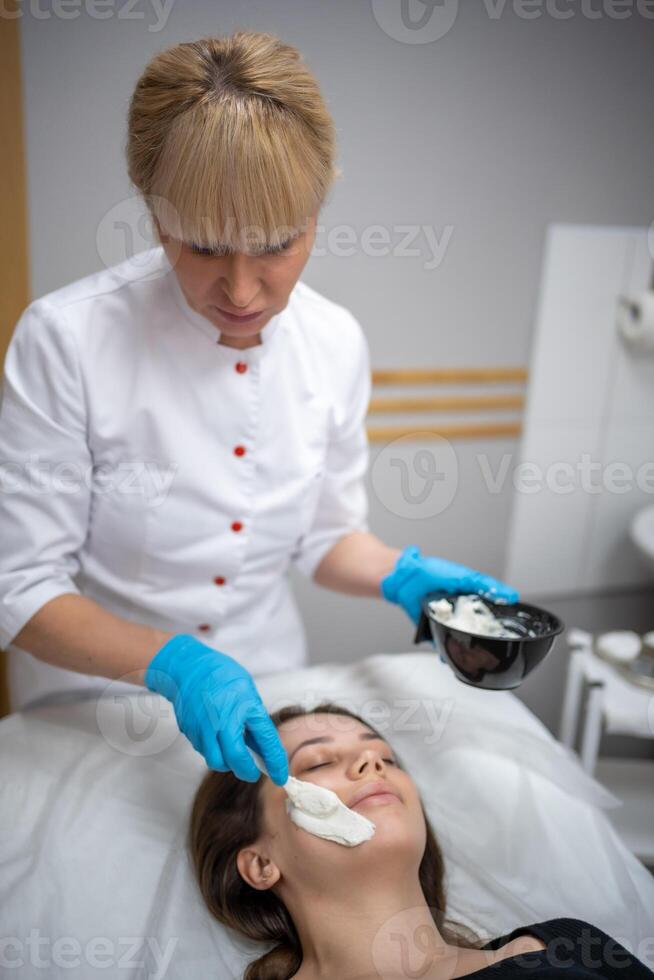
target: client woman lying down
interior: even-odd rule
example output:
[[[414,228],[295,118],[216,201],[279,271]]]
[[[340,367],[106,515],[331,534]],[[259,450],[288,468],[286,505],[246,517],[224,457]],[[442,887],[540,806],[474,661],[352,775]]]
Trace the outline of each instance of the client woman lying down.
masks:
[[[292,822],[286,810],[286,791],[264,776],[256,784],[239,780],[230,772],[209,772],[198,789],[191,816],[190,847],[199,886],[209,910],[220,921],[248,938],[276,944],[247,968],[244,980],[408,980],[449,980],[472,976],[476,980],[609,978],[627,980],[654,978],[654,974],[614,939],[586,922],[566,917],[525,925],[492,940],[481,939],[446,919],[443,858],[412,779],[387,742],[372,727],[344,708],[325,702],[310,712],[294,705],[271,714],[288,755],[291,776],[329,788],[347,805],[376,824],[373,837],[352,848],[313,835]],[[389,790],[354,803],[364,790],[376,788]]]

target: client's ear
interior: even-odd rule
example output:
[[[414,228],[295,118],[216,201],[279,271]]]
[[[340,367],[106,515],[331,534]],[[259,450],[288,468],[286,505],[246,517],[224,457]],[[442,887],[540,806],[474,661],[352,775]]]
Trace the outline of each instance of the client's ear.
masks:
[[[254,888],[260,890],[265,890],[273,886],[280,879],[280,872],[276,865],[268,858],[251,847],[242,849],[238,854],[236,860],[238,870],[243,880]]]

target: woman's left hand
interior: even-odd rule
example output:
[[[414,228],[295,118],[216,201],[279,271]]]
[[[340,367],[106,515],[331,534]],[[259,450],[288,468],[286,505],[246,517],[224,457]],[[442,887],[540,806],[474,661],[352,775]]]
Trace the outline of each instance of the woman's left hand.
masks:
[[[434,556],[421,556],[418,546],[409,546],[403,550],[396,562],[394,569],[381,581],[381,593],[386,600],[400,605],[416,625],[420,617],[422,599],[427,593],[439,590],[449,594],[478,594],[492,601],[518,602],[519,592],[498,580],[462,565]]]

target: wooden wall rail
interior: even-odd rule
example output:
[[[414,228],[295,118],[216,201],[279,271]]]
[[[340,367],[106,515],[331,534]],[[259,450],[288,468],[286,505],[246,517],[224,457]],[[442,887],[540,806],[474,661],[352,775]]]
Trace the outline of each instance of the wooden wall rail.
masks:
[[[464,367],[462,368],[428,369],[375,369],[372,373],[373,385],[461,384],[525,383],[528,377],[527,369],[520,367]]]
[[[0,271],[1,278],[0,299],[0,364],[4,362],[4,355],[17,320],[29,302],[29,290],[25,171],[22,112],[19,19],[0,16],[0,131],[3,135],[0,157]],[[6,10],[11,10],[12,4],[4,1]]]
[[[495,410],[522,409],[524,405],[524,399],[522,395],[500,395],[496,396],[452,396],[421,398],[407,398],[403,397],[370,399],[369,414],[380,414],[404,412],[425,412],[434,411],[449,412]]]
[[[0,331],[0,367],[4,362],[6,349],[18,318],[29,302],[28,250],[25,171],[21,87],[19,18],[0,16],[0,131],[3,137],[0,155]],[[0,650],[0,717],[9,712],[6,667],[6,654]],[[16,0],[3,0],[6,14],[17,10]]]
[[[433,423],[428,426],[422,418],[417,424],[367,426],[368,438],[371,443],[386,443],[402,437],[410,437],[418,441],[427,441],[439,437],[450,439],[484,439],[516,437],[521,433],[520,419],[496,420],[493,413],[521,413],[524,408],[524,397],[522,393],[467,394],[443,394],[414,397],[404,394],[396,396],[372,397],[369,405],[368,416],[436,413]],[[395,369],[375,369],[372,373],[373,387],[410,387],[428,385],[460,386],[509,385],[524,384],[529,377],[526,368],[511,366],[465,367],[434,369],[413,368]],[[467,413],[477,416],[473,419],[455,423],[438,419],[438,413],[453,414]]]
[[[430,427],[418,426],[392,426],[368,428],[368,438],[370,443],[389,443],[399,438],[411,436],[417,441],[426,441],[441,437],[449,440],[466,439],[482,439],[506,437],[517,437],[521,432],[521,424],[517,422],[502,423],[454,424],[450,425],[437,423]]]

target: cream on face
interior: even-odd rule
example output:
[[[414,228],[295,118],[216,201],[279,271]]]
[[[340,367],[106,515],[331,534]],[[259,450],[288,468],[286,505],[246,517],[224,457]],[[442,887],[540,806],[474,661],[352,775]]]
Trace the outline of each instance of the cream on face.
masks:
[[[284,787],[287,793],[286,808],[291,820],[302,829],[316,836],[350,847],[356,846],[371,838],[375,831],[375,824],[363,815],[347,807],[333,791],[321,786],[290,776]]]

